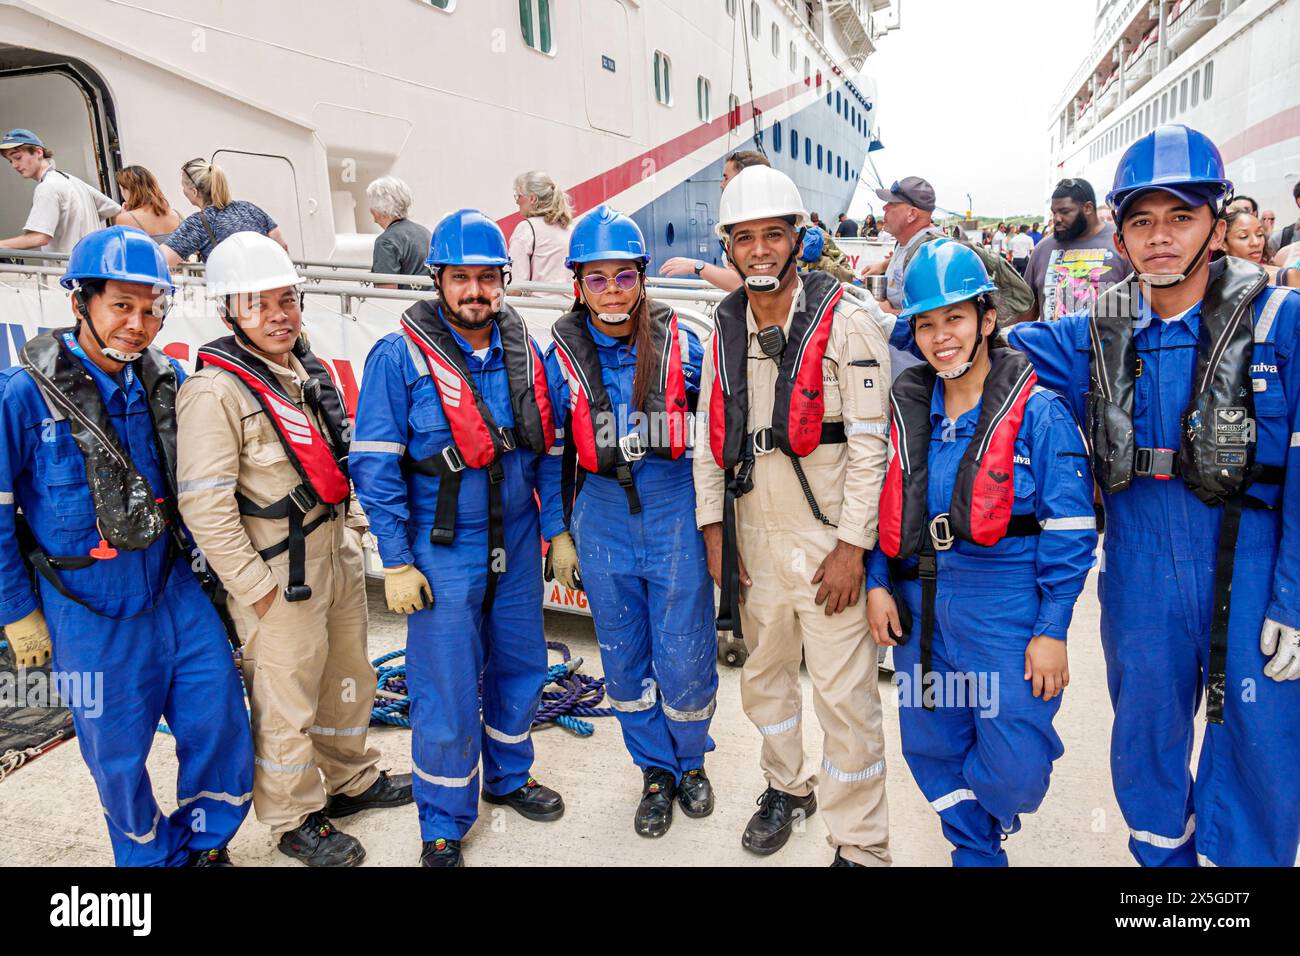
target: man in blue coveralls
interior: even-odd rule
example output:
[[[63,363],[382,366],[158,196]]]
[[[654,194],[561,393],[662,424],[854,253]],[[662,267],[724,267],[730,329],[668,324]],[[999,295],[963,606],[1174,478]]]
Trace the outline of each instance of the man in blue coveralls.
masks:
[[[554,445],[554,427],[541,355],[518,314],[503,302],[510,261],[501,229],[476,210],[461,210],[441,220],[433,235],[429,259],[439,298],[417,303],[402,316],[402,329],[379,340],[367,359],[350,453],[350,473],[379,545],[389,608],[408,615],[407,663],[411,705],[414,788],[423,844],[421,864],[433,867],[462,866],[461,841],[477,819],[481,755],[483,798],[538,821],[556,820],[565,812],[562,797],[529,776],[534,754],[530,733],[548,666],[541,604],[542,574],[538,504],[539,461]]]
[[[71,291],[75,325],[38,335],[25,345],[18,365],[0,372],[0,615],[21,667],[42,663],[52,646],[55,683],[76,691],[62,700],[72,712],[80,748],[97,786],[118,865],[231,866],[226,848],[248,811],[252,785],[252,748],[243,694],[223,624],[191,568],[190,543],[175,510],[176,390],[184,374],[175,362],[150,345],[161,327],[172,284],[158,247],[143,231],[119,226],[90,233],[73,249],[61,284]],[[165,718],[176,740],[178,809],[164,817],[153,797],[146,761],[160,716]]]
[[[1130,851],[1142,865],[1294,865],[1300,840],[1300,736],[1290,731],[1300,724],[1300,564],[1300,364],[1296,361],[1300,294],[1270,287],[1264,270],[1231,256],[1210,264],[1207,252],[1225,230],[1216,215],[1232,191],[1219,152],[1209,138],[1183,125],[1165,125],[1134,143],[1122,157],[1108,201],[1115,212],[1118,250],[1133,264],[1134,275],[1102,295],[1092,310],[1051,323],[1024,323],[1011,330],[1008,341],[1031,357],[1041,384],[1065,394],[1091,442],[1094,476],[1103,493],[1106,522],[1100,580],[1101,632],[1115,717],[1112,738],[1112,782],[1130,832]],[[1194,780],[1190,769],[1194,716],[1204,694],[1208,724]]]

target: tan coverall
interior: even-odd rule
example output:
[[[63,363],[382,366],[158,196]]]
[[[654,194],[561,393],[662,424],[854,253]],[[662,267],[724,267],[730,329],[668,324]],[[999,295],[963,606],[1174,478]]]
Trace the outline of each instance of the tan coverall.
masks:
[[[359,795],[378,779],[378,749],[366,746],[376,675],[367,655],[368,619],[361,538],[368,525],[355,498],[348,503],[348,517],[325,522],[306,537],[305,581],[313,593],[305,602],[286,602],[283,591],[288,582],[288,552],[264,560],[257,553],[287,538],[287,521],[240,515],[235,489],[259,506],[271,505],[302,482],[260,403],[234,374],[209,365],[186,380],[177,396],[179,509],[200,550],[229,593],[228,606],[243,644],[243,675],[249,693],[255,756],[253,801],[258,820],[271,827],[275,837],[300,826],[311,813],[324,809],[328,795]],[[293,356],[290,370],[266,361],[291,398],[329,440],[324,424],[301,400],[301,387],[308,374]],[[274,587],[276,598],[260,621],[251,606]],[[319,504],[303,518],[306,526],[325,510]]]
[[[887,395],[891,379],[889,349],[878,324],[865,311],[842,302],[836,309],[823,363],[825,422],[844,421],[847,443],[822,445],[800,461],[823,514],[839,527],[827,527],[814,518],[788,457],[779,451],[756,457],[752,491],[737,501],[739,552],[753,584],[742,592],[741,619],[748,656],[742,674],[742,705],[763,736],[760,762],[770,787],[803,797],[818,786],[819,806],[829,832],[828,841],[844,858],[870,866],[890,863],[881,708],[877,684],[877,649],[868,632],[865,594],[853,605],[830,617],[814,602],[818,588],[810,579],[839,540],[871,550],[876,544],[878,504],[886,467],[888,438]],[[711,454],[707,416],[698,417],[694,469],[699,527],[722,521],[726,475]],[[752,312],[747,311],[749,431],[770,425],[779,364],[762,353]],[[820,768],[805,755],[802,737],[801,656],[812,681],[816,714],[824,734]],[[712,360],[705,362],[698,408],[708,410],[714,377]]]

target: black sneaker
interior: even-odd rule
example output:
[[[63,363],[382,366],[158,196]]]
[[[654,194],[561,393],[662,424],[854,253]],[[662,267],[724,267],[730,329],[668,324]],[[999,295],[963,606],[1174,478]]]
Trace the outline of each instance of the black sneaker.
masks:
[[[413,803],[412,774],[401,774],[390,776],[385,769],[370,787],[361,793],[353,796],[340,794],[330,797],[324,812],[332,819],[371,809],[396,807]]]
[[[433,841],[427,841],[422,844],[420,863],[421,867],[438,868],[453,868],[464,867],[460,840],[449,840],[440,838]]]
[[[365,859],[365,849],[357,839],[336,829],[322,811],[317,811],[309,816],[299,827],[282,835],[277,848],[283,853],[312,867],[349,867],[358,865]]]
[[[757,800],[758,810],[751,818],[742,836],[742,846],[759,855],[769,855],[781,849],[789,839],[795,821],[812,816],[816,809],[815,794],[811,792],[803,798],[769,787]]]
[[[649,838],[661,837],[668,832],[672,822],[674,798],[676,794],[675,773],[659,767],[648,767],[643,770],[643,794],[634,817],[634,829],[637,834]]]
[[[711,784],[702,767],[685,773],[677,785],[677,800],[683,811],[688,817],[697,818],[708,817],[714,810],[714,796]]]
[[[483,790],[482,797],[484,801],[493,804],[510,806],[527,819],[542,822],[557,820],[563,815],[565,808],[561,795],[529,777],[525,785],[509,794],[495,795]]]
[[[216,849],[197,851],[192,851],[187,865],[191,867],[234,867],[226,847]]]
[[[841,854],[841,850],[837,847],[834,859],[830,865],[832,867],[849,867],[866,868],[864,865],[846,858]]]

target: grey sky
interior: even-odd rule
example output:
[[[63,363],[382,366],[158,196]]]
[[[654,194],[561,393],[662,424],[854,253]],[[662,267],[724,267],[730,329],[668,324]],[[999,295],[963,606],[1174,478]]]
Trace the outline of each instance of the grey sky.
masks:
[[[953,211],[966,210],[966,192],[973,195],[975,215],[996,216],[1044,210],[1048,193],[1048,124],[1052,108],[1093,41],[1094,0],[902,0],[902,28],[878,40],[878,52],[869,58],[863,71],[875,79],[878,90],[877,121],[885,148],[871,155],[885,185],[910,174],[923,176],[935,186],[939,205]],[[871,202],[878,216],[881,204],[863,182],[850,209],[859,218]],[[864,163],[863,180],[874,180],[870,163]]]

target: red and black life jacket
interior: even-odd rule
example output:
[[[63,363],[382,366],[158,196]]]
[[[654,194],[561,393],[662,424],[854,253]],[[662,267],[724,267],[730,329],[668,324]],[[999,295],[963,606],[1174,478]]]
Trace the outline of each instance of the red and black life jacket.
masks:
[[[286,539],[259,552],[264,561],[289,551],[289,578],[285,593],[287,602],[305,601],[313,594],[305,582],[305,537],[346,509],[350,489],[347,466],[351,432],[341,394],[324,366],[300,336],[292,351],[309,376],[302,386],[303,403],[321,417],[329,436],[322,435],[308,414],[298,407],[263,359],[245,347],[232,335],[206,344],[197,352],[196,367],[215,366],[233,375],[243,383],[264,411],[301,482],[288,496],[261,507],[237,491],[235,495],[241,514],[268,519],[286,519],[289,527]],[[326,510],[309,524],[303,525],[303,518],[320,503]]]
[[[791,320],[776,385],[771,433],[774,446],[793,458],[805,457],[823,443],[822,422],[824,411],[822,364],[830,335],[834,311],[844,292],[839,281],[824,272],[813,272],[804,277],[801,302]],[[748,430],[749,400],[747,382],[748,345],[747,294],[743,285],[720,303],[714,317],[713,356],[715,374],[709,409],[710,446],[718,465],[725,470],[733,469],[750,454],[753,439]]]
[[[987,547],[1008,535],[1014,502],[1014,447],[1024,416],[1025,405],[1036,384],[1035,370],[1023,353],[1010,348],[990,349],[991,369],[985,383],[975,433],[961,460],[947,517],[952,537]],[[930,411],[937,375],[929,365],[916,365],[902,372],[891,388],[891,455],[881,496],[879,518],[880,546],[891,558],[904,558],[923,552],[931,531],[928,510],[928,457],[931,438]]]
[[[566,520],[582,481],[576,470],[616,478],[624,488],[631,514],[642,510],[631,476],[631,463],[650,453],[669,460],[680,459],[688,447],[689,405],[685,382],[683,347],[688,339],[679,333],[677,313],[662,303],[650,303],[650,340],[640,345],[656,355],[656,375],[640,410],[647,419],[646,439],[638,430],[619,440],[618,417],[604,386],[598,348],[588,325],[589,313],[584,307],[562,316],[551,328],[559,363],[569,389],[570,403],[566,419],[563,494]]]
[[[990,349],[991,369],[984,385],[976,431],[961,459],[948,512],[930,520],[928,513],[928,457],[932,434],[930,411],[937,375],[928,364],[904,369],[891,388],[890,457],[879,508],[879,547],[891,558],[890,569],[893,580],[921,580],[920,660],[923,685],[930,680],[937,585],[937,550],[946,550],[957,539],[988,547],[1009,536],[1035,536],[1042,530],[1034,514],[1013,516],[1015,446],[1028,400],[1036,385],[1035,370],[1023,353],[1009,348]],[[901,644],[907,640],[912,625],[903,603],[899,604],[902,634],[894,636]],[[934,710],[934,694],[925,686],[922,697],[924,709]],[[917,555],[916,570],[903,570],[902,559]]]
[[[439,302],[424,300],[410,307],[400,320],[415,369],[426,367],[433,380],[452,431],[452,443],[428,458],[417,460],[407,455],[402,462],[404,469],[440,479],[433,527],[430,532],[431,544],[453,544],[459,493],[465,467],[488,470],[488,526],[487,583],[482,607],[490,609],[499,575],[507,569],[501,485],[504,479],[502,456],[520,447],[544,456],[555,442],[555,429],[542,356],[529,335],[523,320],[513,308],[506,306],[495,316],[509,383],[514,426],[505,428],[498,426],[470,372],[462,350],[441,315]]]

